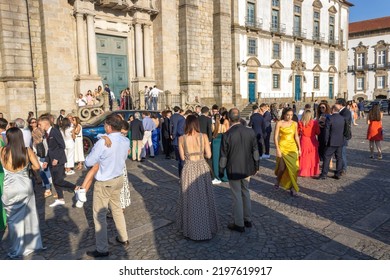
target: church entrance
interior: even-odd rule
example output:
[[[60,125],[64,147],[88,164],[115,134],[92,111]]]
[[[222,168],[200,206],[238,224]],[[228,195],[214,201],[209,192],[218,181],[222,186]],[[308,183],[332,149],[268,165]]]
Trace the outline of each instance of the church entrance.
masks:
[[[105,84],[109,84],[110,89],[114,92],[116,97],[117,102],[120,98],[120,92],[129,86],[128,70],[128,66],[127,47],[126,38],[111,36],[96,34],[97,49],[98,69],[98,75],[102,78],[103,87]]]

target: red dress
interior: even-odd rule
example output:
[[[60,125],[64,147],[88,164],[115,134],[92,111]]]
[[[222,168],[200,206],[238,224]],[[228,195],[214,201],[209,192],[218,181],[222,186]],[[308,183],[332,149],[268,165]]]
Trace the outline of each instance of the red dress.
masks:
[[[318,149],[319,143],[316,136],[320,134],[320,128],[318,122],[315,120],[311,120],[305,127],[301,121],[300,121],[298,125],[298,129],[300,137],[301,152],[300,161],[300,167],[299,176],[315,176],[320,174],[319,163],[319,158]]]
[[[367,139],[371,141],[383,141],[383,136],[382,121],[370,121],[370,123],[368,127],[367,135]]]

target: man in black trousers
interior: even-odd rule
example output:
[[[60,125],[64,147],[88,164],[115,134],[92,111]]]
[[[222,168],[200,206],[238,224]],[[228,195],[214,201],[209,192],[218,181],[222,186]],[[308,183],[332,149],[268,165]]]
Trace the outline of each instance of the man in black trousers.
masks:
[[[39,119],[39,127],[45,131],[46,138],[48,146],[48,151],[46,156],[45,161],[42,166],[43,170],[50,166],[50,170],[55,188],[58,195],[58,199],[54,200],[56,201],[49,206],[54,207],[65,204],[63,190],[62,188],[67,188],[74,192],[76,186],[69,182],[64,180],[65,176],[65,168],[64,166],[67,161],[65,153],[65,143],[63,138],[60,132],[57,128],[51,126],[50,120],[50,116],[41,116]]]
[[[326,121],[325,139],[326,147],[321,175],[317,179],[325,180],[329,171],[329,167],[330,161],[333,155],[335,155],[336,161],[336,171],[333,178],[340,179],[342,168],[342,147],[344,143],[344,137],[345,121],[344,117],[340,115],[339,111],[336,105],[332,105],[332,114]]]
[[[179,122],[183,122],[185,119],[180,113],[180,107],[176,106],[173,108],[174,112],[170,119],[170,126],[172,145],[175,153],[175,157],[178,162],[178,165],[179,177],[181,177],[181,173],[184,163],[181,161],[179,152],[178,139],[180,137],[180,133],[178,131],[178,126]]]
[[[335,104],[338,110],[340,115],[343,116],[346,122],[349,127],[349,131],[351,131],[352,119],[351,112],[346,106],[346,100],[343,98],[337,98]],[[340,174],[338,175],[346,175],[347,171],[347,152],[348,140],[344,137],[344,142],[342,146],[342,170]]]
[[[265,128],[266,130],[265,122],[263,116],[259,113],[259,109],[258,105],[253,105],[252,110],[253,110],[253,114],[251,115],[250,120],[248,126],[252,128],[254,131],[256,135],[259,153],[260,157],[262,157],[263,153],[263,140],[265,137],[266,133]]]

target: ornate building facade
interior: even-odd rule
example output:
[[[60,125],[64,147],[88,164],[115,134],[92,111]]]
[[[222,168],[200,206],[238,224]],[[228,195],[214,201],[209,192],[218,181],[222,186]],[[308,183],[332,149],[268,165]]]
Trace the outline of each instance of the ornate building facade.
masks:
[[[390,98],[389,82],[390,66],[389,56],[390,38],[390,17],[386,17],[351,23],[350,25],[349,38],[348,71],[348,99],[366,99],[370,100],[378,98]]]
[[[351,4],[345,0],[213,0],[48,0],[42,1],[20,0],[3,0],[0,9],[0,110],[9,119],[25,115],[27,111],[56,113],[63,108],[70,110],[76,108],[75,100],[78,94],[107,83],[117,96],[121,89],[128,87],[134,92],[139,92],[146,85],[151,86],[155,84],[161,89],[166,90],[178,97],[181,92],[190,101],[197,99],[203,104],[215,104],[240,107],[259,98],[293,99],[302,100],[306,97],[333,97],[346,91],[343,72],[346,67],[346,48],[348,29],[348,10]]]

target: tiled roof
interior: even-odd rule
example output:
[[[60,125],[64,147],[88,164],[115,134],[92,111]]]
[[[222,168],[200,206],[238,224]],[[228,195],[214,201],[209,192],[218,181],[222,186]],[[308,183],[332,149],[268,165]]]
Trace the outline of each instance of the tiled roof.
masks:
[[[390,28],[390,15],[389,17],[385,17],[368,20],[350,23],[349,26],[349,34],[359,33],[364,32],[386,29]]]

